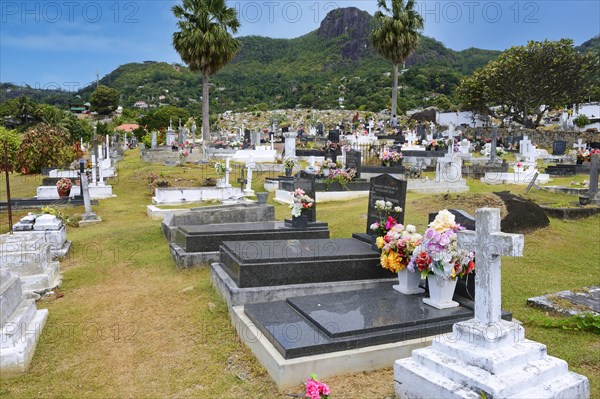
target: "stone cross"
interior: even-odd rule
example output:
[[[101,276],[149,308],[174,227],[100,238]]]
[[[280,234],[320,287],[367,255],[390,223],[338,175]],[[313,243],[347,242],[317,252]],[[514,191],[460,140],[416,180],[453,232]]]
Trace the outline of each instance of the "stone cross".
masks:
[[[225,162],[226,162],[225,175],[225,179],[224,183],[225,187],[231,187],[230,183],[229,182],[231,169],[230,166],[230,158],[228,157],[226,157]]]
[[[251,195],[255,194],[251,187],[252,183],[252,178],[253,170],[256,166],[256,164],[252,155],[250,155],[246,163],[247,173],[246,190],[245,188],[244,193],[247,195]]]
[[[523,256],[524,238],[522,234],[507,234],[500,231],[501,221],[499,208],[481,208],[476,210],[476,231],[469,231],[463,230],[458,233],[458,243],[460,248],[476,252],[475,301],[475,319],[486,324],[498,323],[501,319],[501,256]]]
[[[454,153],[454,128],[455,130],[453,123],[449,123],[449,130],[443,133],[444,137],[447,137],[449,142],[448,147],[448,153],[449,157],[453,157]]]
[[[525,155],[529,154],[530,152],[531,142],[528,138],[528,136],[524,136],[522,140],[520,140],[519,145],[519,150],[520,154]]]
[[[274,144],[275,142],[275,137],[274,133],[271,133],[270,136],[271,150],[274,150],[275,148]]]
[[[495,162],[497,157],[497,149],[496,151],[497,143],[497,128],[493,126],[492,131],[492,136],[490,154],[490,162]]]
[[[582,139],[580,138],[579,138],[577,143],[575,143],[573,144],[573,148],[575,148],[579,151],[581,151],[585,150],[586,146],[586,144],[584,144]]]
[[[417,137],[415,133],[411,131],[406,136],[406,140],[409,146],[412,146],[415,141],[416,141]]]

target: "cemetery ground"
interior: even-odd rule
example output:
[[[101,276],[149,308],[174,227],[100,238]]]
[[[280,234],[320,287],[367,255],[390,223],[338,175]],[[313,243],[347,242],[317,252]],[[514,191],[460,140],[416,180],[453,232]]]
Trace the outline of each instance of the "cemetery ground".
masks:
[[[267,374],[234,331],[225,303],[210,285],[208,268],[178,271],[174,265],[159,223],[146,217],[146,206],[152,201],[147,178],[150,173],[162,174],[167,179],[199,180],[188,167],[165,167],[140,163],[138,150],[127,152],[124,161],[119,163],[119,176],[111,182],[116,198],[101,200],[94,210],[103,219],[102,223],[82,228],[68,227],[68,238],[74,242],[71,252],[60,264],[65,278],[56,295],[38,302],[38,308],[47,308],[51,312],[28,373],[20,377],[0,380],[0,397],[84,397],[267,398],[304,393],[300,380],[296,388],[279,393]],[[525,257],[502,259],[502,306],[525,325],[527,338],[546,344],[549,354],[567,360],[570,370],[586,375],[591,382],[591,397],[600,397],[600,337],[592,332],[546,327],[547,322],[561,318],[527,306],[527,298],[568,289],[577,290],[600,283],[600,220],[598,216],[568,222],[552,218],[549,227],[525,234]],[[428,213],[451,207],[463,209],[472,214],[477,207],[502,205],[492,191],[509,190],[515,194],[525,194],[525,186],[489,186],[470,180],[471,193],[451,195],[407,194],[406,221],[424,231]],[[335,398],[381,398],[394,397],[392,364],[386,369],[325,379]],[[346,237],[365,230],[367,203],[365,199],[319,204],[318,219],[329,223],[333,239]],[[40,177],[12,175],[11,182],[13,197],[33,196]],[[574,202],[577,198],[533,190],[526,196],[539,203],[552,204]],[[289,207],[273,203],[272,193],[268,202],[276,206],[276,220],[289,217]],[[579,182],[586,176],[554,180],[557,185]],[[82,214],[81,208],[61,208],[65,215]],[[0,229],[4,233],[8,230],[6,213],[2,213]],[[262,191],[262,181],[255,180],[253,190]],[[14,213],[13,221],[28,212],[21,210]],[[1,197],[6,200],[3,179]]]

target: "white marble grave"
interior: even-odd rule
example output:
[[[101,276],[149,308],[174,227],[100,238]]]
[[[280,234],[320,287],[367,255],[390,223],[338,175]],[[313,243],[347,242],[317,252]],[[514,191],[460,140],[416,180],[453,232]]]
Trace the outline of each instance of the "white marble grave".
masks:
[[[60,285],[62,281],[62,276],[60,273],[60,263],[52,260],[53,258],[50,244],[42,241],[35,234],[27,233],[23,233],[18,235],[4,235],[0,236],[0,269],[9,271],[17,275],[21,280],[24,291],[33,296],[40,294],[53,289]]]
[[[275,162],[277,155],[277,151],[266,147],[267,146],[260,146],[260,149],[250,150],[237,150],[232,158],[234,161],[247,163],[251,158],[256,162]]]
[[[89,188],[90,194],[91,199],[103,199],[115,197],[117,196],[112,193],[112,186],[100,183],[96,184],[90,184]],[[36,192],[36,199],[58,199],[59,197],[58,192],[56,186],[38,186]],[[70,197],[72,198],[81,194],[80,186],[75,185],[71,188]]]
[[[413,351],[412,357],[395,361],[394,369],[394,387],[398,397],[409,398],[589,398],[590,392],[589,382],[586,377],[569,371],[566,361],[548,355],[545,345],[524,338],[524,328],[516,322],[509,322],[501,319],[501,256],[523,256],[524,235],[501,233],[500,228],[500,209],[485,208],[476,210],[476,231],[459,231],[459,246],[475,251],[477,261],[475,283],[475,318],[454,324],[452,333],[435,339],[430,347]]]
[[[171,187],[167,188],[155,188],[155,195],[152,199],[152,203],[156,205],[174,205],[205,201],[210,200],[219,200],[238,199],[244,196],[242,192],[241,194],[239,187],[194,187],[184,188]]]
[[[36,240],[50,244],[52,253],[54,257],[65,257],[70,248],[71,242],[67,240],[66,227],[62,222],[52,215],[41,215],[46,217],[39,220],[41,216],[35,215],[31,214],[24,217],[17,223],[13,225],[13,235],[20,235],[25,234],[28,236],[35,237]],[[52,217],[50,220],[48,216]]]
[[[2,378],[14,376],[25,373],[29,367],[40,335],[47,319],[48,309],[37,310],[34,299],[24,299],[20,278],[4,269],[0,269],[0,374]]]

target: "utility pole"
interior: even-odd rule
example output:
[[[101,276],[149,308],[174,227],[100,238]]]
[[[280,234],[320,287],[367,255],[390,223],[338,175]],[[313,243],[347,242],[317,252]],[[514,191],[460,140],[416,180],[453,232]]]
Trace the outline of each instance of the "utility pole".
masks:
[[[5,171],[6,180],[7,202],[8,218],[9,230],[9,234],[12,234],[12,225],[13,227],[12,218],[11,196],[10,194],[9,171],[10,167],[8,159],[8,151],[7,140],[4,143],[4,163],[3,168]]]
[[[99,71],[96,71],[96,86],[98,89],[99,83]]]

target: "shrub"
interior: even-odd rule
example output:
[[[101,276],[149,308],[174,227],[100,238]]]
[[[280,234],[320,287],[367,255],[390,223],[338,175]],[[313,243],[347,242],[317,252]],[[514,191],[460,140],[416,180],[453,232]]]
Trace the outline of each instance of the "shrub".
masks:
[[[23,174],[40,173],[43,167],[66,167],[78,157],[75,147],[70,144],[68,135],[61,129],[44,124],[39,124],[26,131],[17,153],[17,162],[18,168]]]
[[[18,135],[16,131],[7,129],[0,125],[0,171],[4,171],[4,143],[7,142],[8,156],[8,167],[9,171],[17,170],[17,159],[16,155],[19,147],[19,139]]]
[[[590,122],[589,118],[585,115],[579,115],[579,116],[573,119],[573,123],[579,127],[580,128],[582,128],[589,124],[590,124]]]

